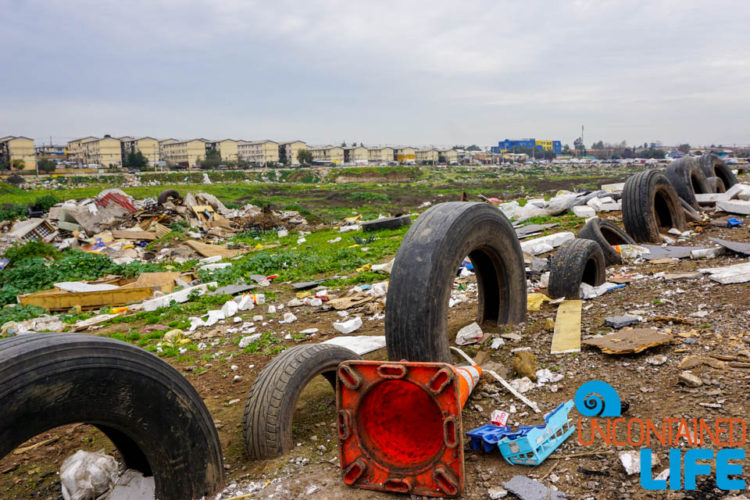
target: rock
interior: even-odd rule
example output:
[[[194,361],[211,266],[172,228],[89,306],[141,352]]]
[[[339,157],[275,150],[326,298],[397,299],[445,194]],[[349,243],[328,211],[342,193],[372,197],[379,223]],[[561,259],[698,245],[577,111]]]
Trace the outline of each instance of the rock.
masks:
[[[682,359],[678,365],[678,368],[682,370],[688,370],[694,368],[703,364],[702,358],[694,355],[690,355]]]
[[[703,381],[700,378],[688,371],[682,371],[678,377],[679,381],[691,387],[699,387],[703,385]]]
[[[723,361],[710,357],[703,357],[702,360],[703,363],[716,369],[725,369],[727,364]]]
[[[651,365],[658,366],[662,365],[667,362],[668,359],[666,355],[656,355],[648,358],[646,358],[646,362]]]
[[[539,482],[528,477],[517,475],[509,481],[502,483],[502,486],[511,493],[512,493],[522,500],[557,500],[566,498],[565,493],[551,489]]]
[[[549,331],[550,332],[554,331],[555,323],[553,319],[551,318],[546,318],[544,322],[544,327],[545,331]]]
[[[537,372],[536,358],[534,354],[527,350],[515,352],[512,362],[513,368],[520,377],[527,377],[533,381],[537,381],[536,370]]]
[[[493,487],[488,489],[488,495],[491,500],[496,500],[504,498],[508,495],[508,491],[501,487]]]
[[[509,333],[507,334],[501,334],[501,337],[507,340],[514,341],[520,341],[522,338],[522,336],[516,333]]]
[[[613,328],[618,329],[636,324],[642,321],[642,317],[631,315],[627,315],[615,316],[605,318],[605,324]]]
[[[627,474],[632,475],[640,473],[641,469],[640,456],[640,452],[633,450],[620,452],[619,456],[620,460]],[[652,457],[652,467],[660,464],[658,457],[655,453]]]

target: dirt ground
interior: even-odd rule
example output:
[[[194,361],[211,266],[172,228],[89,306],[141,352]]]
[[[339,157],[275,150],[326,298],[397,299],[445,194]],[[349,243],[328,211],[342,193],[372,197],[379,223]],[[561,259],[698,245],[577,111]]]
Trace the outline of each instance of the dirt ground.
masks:
[[[545,384],[526,393],[545,412],[572,398],[578,387],[588,380],[603,380],[614,386],[623,400],[630,404],[624,418],[701,418],[712,422],[719,418],[747,418],[750,413],[750,369],[702,365],[690,370],[701,378],[704,385],[694,388],[678,383],[679,363],[688,355],[728,357],[750,363],[750,283],[720,285],[703,276],[696,279],[668,281],[652,276],[660,272],[684,272],[745,262],[747,258],[732,254],[709,260],[684,259],[668,263],[628,264],[607,268],[608,276],[636,274],[644,276],[583,305],[582,338],[614,331],[603,324],[605,317],[629,313],[641,315],[645,321],[636,327],[655,327],[674,336],[672,343],[630,355],[608,355],[584,345],[580,353],[550,355],[551,332],[547,320],[555,320],[557,305],[544,304],[539,311],[529,313],[525,323],[513,328],[484,324],[482,329],[490,335],[520,333],[520,340],[508,340],[497,350],[490,349],[489,341],[466,349],[472,356],[481,356],[500,366],[499,373],[510,380],[516,377],[511,366],[513,348],[529,347],[536,357],[538,368],[547,368],[564,376],[558,384]],[[226,489],[220,497],[225,499],[247,494],[249,498],[367,499],[392,497],[388,495],[348,488],[341,479],[335,423],[335,396],[322,377],[305,390],[296,414],[293,435],[296,446],[291,452],[273,460],[250,461],[244,453],[242,422],[244,404],[251,385],[271,356],[241,352],[229,339],[239,336],[226,334],[227,323],[209,333],[221,343],[201,353],[214,355],[215,359],[180,362],[169,360],[199,391],[214,418],[225,455]],[[719,491],[708,478],[694,491],[649,492],[641,488],[638,475],[627,476],[616,454],[631,447],[601,446],[601,440],[589,447],[579,445],[576,432],[551,457],[538,467],[510,466],[497,451],[488,455],[474,450],[465,441],[465,499],[489,499],[488,490],[517,475],[526,475],[565,492],[568,498],[593,499],[625,498],[718,499],[741,493]],[[61,461],[78,449],[117,451],[102,434],[87,425],[61,427],[32,439],[0,462],[0,499],[23,498],[61,499],[58,473]],[[543,423],[542,414],[536,414],[489,378],[484,376],[463,411],[463,431],[488,423],[492,409],[511,411],[512,426]],[[319,342],[336,335],[331,324],[338,319],[334,311],[316,311],[306,306],[293,310],[299,320],[289,325],[270,324],[267,328],[277,333],[296,333],[313,326],[321,332],[303,342]],[[750,221],[736,230],[708,226],[682,245],[701,246],[710,236],[750,243]],[[450,309],[449,328],[451,335],[475,318],[477,296]],[[384,320],[367,320],[370,315],[354,308],[349,314],[362,314],[365,323],[356,335],[384,335]],[[288,302],[294,295],[289,285],[275,284],[269,290],[280,292],[276,304]],[[661,462],[655,472],[668,468],[667,447],[653,446]],[[659,355],[667,356],[664,364],[650,364],[649,359]],[[750,480],[750,462],[745,458],[743,479]],[[263,305],[245,315],[264,314]],[[618,212],[608,217],[621,224]],[[384,360],[384,351],[369,356]],[[570,416],[576,423],[579,416],[574,409]],[[750,443],[739,447],[750,452]],[[588,430],[588,419],[584,419],[584,431]]]

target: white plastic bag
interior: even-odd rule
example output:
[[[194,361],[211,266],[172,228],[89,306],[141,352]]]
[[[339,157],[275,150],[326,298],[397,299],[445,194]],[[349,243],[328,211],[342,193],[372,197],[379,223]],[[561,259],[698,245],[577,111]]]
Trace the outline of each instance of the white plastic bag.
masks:
[[[84,500],[93,499],[108,491],[113,485],[117,477],[118,464],[113,457],[105,454],[102,450],[94,453],[80,450],[63,461],[60,472],[60,479],[62,487],[62,495],[65,500]]]

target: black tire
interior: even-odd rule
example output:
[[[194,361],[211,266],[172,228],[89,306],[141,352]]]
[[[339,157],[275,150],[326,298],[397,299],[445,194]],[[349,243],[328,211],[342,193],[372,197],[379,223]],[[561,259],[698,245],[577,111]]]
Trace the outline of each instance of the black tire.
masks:
[[[595,217],[588,221],[586,225],[579,231],[578,238],[590,240],[594,241],[600,245],[605,258],[606,265],[616,265],[622,262],[621,255],[612,246],[617,245],[634,244],[636,243],[627,233],[614,223],[610,221]]]
[[[307,384],[318,375],[323,375],[331,384],[335,392],[337,367],[341,362],[362,359],[359,355],[347,348],[330,344],[307,344],[291,348],[276,356],[270,363],[265,366],[252,386],[246,404],[243,422],[243,432],[246,450],[251,459],[266,459],[278,456],[292,448],[292,419],[299,396]]]
[[[548,294],[551,298],[579,299],[581,282],[594,286],[602,285],[606,278],[605,271],[606,267],[604,254],[601,247],[597,242],[587,239],[574,239],[563,244],[551,258]]]
[[[85,423],[95,426],[105,434],[120,451],[127,467],[154,476],[157,499],[188,499],[214,494],[223,487],[223,467],[221,445],[211,417],[198,393],[183,376],[164,361],[144,350],[124,342],[92,335],[63,333],[45,333],[0,340],[0,459],[29,438],[59,426],[75,423]]]
[[[693,158],[683,157],[669,164],[666,169],[666,175],[672,185],[679,196],[689,204],[694,207],[698,206],[695,196],[696,193],[704,194],[712,192],[704,174],[698,163]]]
[[[722,179],[714,176],[715,177],[708,177],[706,180],[713,193],[721,193],[726,192],[726,187]]]
[[[399,217],[384,218],[366,222],[362,222],[361,225],[363,231],[374,231],[384,229],[396,229],[403,226],[407,226],[411,224],[411,215],[404,215]]]
[[[158,197],[157,201],[159,205],[165,204],[167,200],[171,198],[177,199],[181,199],[178,191],[172,189],[166,190],[161,193]]]
[[[622,205],[623,222],[627,233],[637,242],[661,242],[660,229],[666,232],[673,226],[683,232],[686,228],[686,219],[677,194],[665,175],[657,170],[648,170],[634,175],[627,179],[623,190]]]
[[[707,155],[703,155],[700,159],[701,168],[707,178],[712,177],[718,177],[723,183],[725,190],[738,183],[737,179],[730,168],[715,154],[709,154]]]
[[[468,255],[473,264],[478,286],[478,322],[492,321],[496,324],[515,323],[523,321],[526,315],[526,281],[522,252],[514,229],[508,220],[497,208],[482,202],[449,202],[435,205],[420,216],[404,237],[396,256],[387,293],[385,331],[389,359],[394,360],[451,362],[449,341],[446,330],[449,299],[454,277],[462,259]]]

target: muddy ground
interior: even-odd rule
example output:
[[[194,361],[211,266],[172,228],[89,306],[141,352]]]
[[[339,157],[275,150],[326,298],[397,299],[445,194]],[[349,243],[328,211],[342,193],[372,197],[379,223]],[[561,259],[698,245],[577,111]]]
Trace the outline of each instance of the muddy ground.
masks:
[[[614,331],[603,324],[605,317],[635,312],[646,319],[639,327],[655,327],[674,336],[672,343],[630,355],[608,355],[584,345],[580,353],[550,355],[551,333],[548,320],[554,321],[557,305],[544,304],[540,311],[530,312],[525,323],[515,328],[481,325],[489,335],[520,334],[521,340],[509,340],[497,350],[489,349],[489,341],[466,350],[475,356],[481,356],[500,366],[499,373],[511,379],[516,377],[511,366],[513,348],[530,347],[540,367],[564,375],[560,382],[535,388],[525,394],[547,412],[574,396],[576,389],[587,380],[603,380],[614,386],[629,408],[623,417],[659,420],[666,418],[701,418],[711,422],[721,418],[748,418],[750,407],[750,369],[703,365],[690,370],[702,379],[703,386],[692,388],[678,382],[679,364],[688,355],[723,355],[750,363],[750,283],[721,285],[704,277],[670,282],[651,276],[659,272],[684,272],[748,261],[735,254],[708,260],[629,264],[607,268],[608,276],[638,274],[645,276],[598,298],[584,302],[582,338]],[[280,458],[264,461],[250,461],[243,452],[242,419],[245,400],[255,377],[272,356],[245,353],[229,340],[239,336],[226,334],[229,323],[209,332],[220,344],[200,354],[214,354],[216,359],[181,362],[169,360],[200,391],[215,421],[225,454],[226,489],[221,498],[250,495],[246,498],[307,498],[334,499],[387,498],[392,496],[348,488],[341,482],[335,427],[335,397],[322,378],[306,390],[299,404],[293,434],[296,447]],[[698,491],[648,492],[640,487],[639,475],[627,476],[615,453],[632,447],[603,446],[600,439],[593,446],[581,446],[576,432],[540,467],[510,466],[497,451],[489,455],[474,451],[465,443],[465,499],[489,498],[488,490],[519,474],[535,478],[566,493],[568,498],[663,498],[720,499],[740,492],[721,492],[709,480],[700,482]],[[77,425],[55,429],[28,442],[0,462],[0,498],[61,498],[57,473],[63,460],[78,449],[115,451],[106,438],[92,427]],[[542,418],[485,376],[470,398],[463,414],[464,431],[486,424],[493,409],[512,411],[511,425],[543,423]],[[331,323],[338,319],[334,311],[317,311],[305,306],[294,310],[299,320],[289,325],[269,324],[268,329],[277,333],[294,333],[313,327],[321,329],[318,335],[304,342],[318,342],[336,335]],[[702,245],[710,236],[750,243],[750,221],[736,230],[707,226],[683,245]],[[475,318],[477,297],[450,309],[449,329],[452,334]],[[364,324],[356,335],[384,335],[384,320],[367,320],[371,315],[355,309],[350,314],[363,314]],[[280,293],[275,303],[285,303],[294,296],[290,286],[276,283],[269,289]],[[661,461],[655,472],[668,468],[667,446],[652,446]],[[649,364],[649,360],[658,355],[667,356],[663,364]],[[745,459],[743,480],[750,480],[750,463]],[[265,314],[263,305],[244,315]],[[606,215],[621,224],[618,212]],[[574,409],[570,415],[576,423],[579,416]],[[383,351],[369,356],[384,359]],[[588,431],[588,419],[584,419],[583,431]],[[737,447],[750,451],[749,443]],[[107,333],[106,329],[90,333]]]

